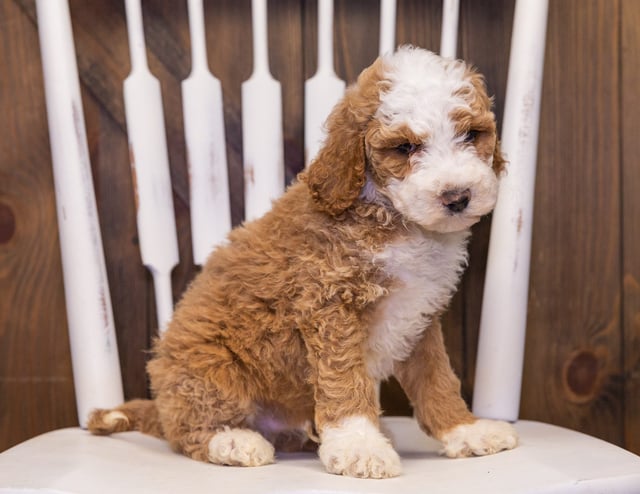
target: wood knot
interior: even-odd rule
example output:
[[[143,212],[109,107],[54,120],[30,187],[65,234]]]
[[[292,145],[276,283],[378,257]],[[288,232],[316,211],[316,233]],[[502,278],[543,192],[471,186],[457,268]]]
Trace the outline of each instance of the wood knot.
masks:
[[[600,370],[602,366],[600,360],[594,351],[584,349],[574,352],[565,364],[563,372],[564,385],[570,400],[576,403],[584,403],[590,401],[596,397],[598,393],[601,381]]]
[[[15,231],[15,216],[11,207],[5,203],[0,202],[0,244],[4,244],[9,242],[13,238]]]

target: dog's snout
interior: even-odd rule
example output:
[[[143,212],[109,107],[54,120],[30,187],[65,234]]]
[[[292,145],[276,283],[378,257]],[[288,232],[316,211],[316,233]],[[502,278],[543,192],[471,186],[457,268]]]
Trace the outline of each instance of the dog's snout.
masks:
[[[441,198],[442,204],[448,209],[452,212],[457,213],[461,212],[466,209],[469,203],[471,197],[471,193],[469,189],[462,190],[453,190],[442,193]]]

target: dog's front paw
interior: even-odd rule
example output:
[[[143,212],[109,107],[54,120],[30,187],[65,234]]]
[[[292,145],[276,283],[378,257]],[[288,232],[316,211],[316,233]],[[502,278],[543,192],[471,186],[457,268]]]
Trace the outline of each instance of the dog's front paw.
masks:
[[[349,417],[336,427],[328,427],[323,431],[321,444],[319,448],[319,455],[328,472],[336,474],[362,478],[373,478],[378,479],[398,476],[401,472],[400,458],[389,441],[370,420],[364,417]]]
[[[442,452],[449,457],[464,457],[474,455],[479,456],[493,454],[503,450],[513,449],[518,444],[518,437],[516,432],[512,425],[506,422],[483,419],[479,419],[470,424],[462,424],[455,427],[444,435],[442,439],[444,447]]]

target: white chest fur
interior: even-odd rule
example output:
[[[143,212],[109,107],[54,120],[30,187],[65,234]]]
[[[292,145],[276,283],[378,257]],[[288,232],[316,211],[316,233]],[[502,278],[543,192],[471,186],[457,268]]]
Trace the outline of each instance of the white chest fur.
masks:
[[[467,260],[466,246],[469,235],[468,231],[445,234],[433,234],[416,231],[392,244],[374,257],[374,262],[381,265],[387,274],[394,280],[388,296],[384,298],[375,311],[368,339],[367,360],[369,374],[376,379],[384,379],[392,373],[394,362],[403,360],[407,358],[433,315],[446,307],[456,287]]]

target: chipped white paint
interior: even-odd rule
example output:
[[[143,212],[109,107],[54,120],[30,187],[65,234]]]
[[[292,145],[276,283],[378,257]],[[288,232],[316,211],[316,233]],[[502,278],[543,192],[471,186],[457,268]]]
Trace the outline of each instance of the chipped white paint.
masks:
[[[383,55],[389,53],[394,53],[396,44],[395,40],[396,36],[396,0],[381,0],[380,11],[380,25],[379,48],[379,55]]]
[[[452,59],[456,57],[458,34],[459,8],[459,0],[443,0],[443,13],[440,48],[440,55],[443,57]]]
[[[127,129],[130,146],[130,157],[136,197],[138,233],[142,260],[153,276],[159,329],[162,333],[172,316],[173,304],[170,273],[179,260],[176,229],[161,94],[159,82],[148,70],[140,0],[125,0],[131,62],[131,72],[124,82],[124,94]]]
[[[191,223],[194,264],[202,265],[214,246],[222,242],[231,228],[231,220],[222,93],[220,81],[211,74],[208,65],[206,49],[205,26],[202,0],[189,0],[188,4],[192,68],[189,77],[182,82],[182,90],[185,136],[188,157],[187,162],[189,170]]]
[[[253,56],[253,72],[250,78],[241,85],[242,100],[243,150],[245,205],[245,220],[254,220],[270,210],[272,201],[282,195],[284,188],[284,157],[282,119],[282,97],[280,83],[273,78],[269,70],[267,32],[267,0],[252,0]]]
[[[493,216],[484,292],[473,404],[474,413],[480,416],[514,421],[518,418],[525,339],[528,293],[531,240],[539,119],[548,4],[547,0],[517,0],[515,11],[502,138],[502,149],[508,161],[507,172],[502,179],[496,207]]]
[[[68,324],[77,407],[80,424],[85,426],[90,410],[97,407],[113,407],[123,402],[123,394],[112,310],[94,193],[69,12],[67,0],[38,0],[36,4],[53,166],[54,180]]]
[[[324,122],[335,105],[343,95],[345,90],[345,82],[338,78],[334,70],[333,55],[333,0],[318,0],[318,62],[317,71],[314,76],[305,82],[305,161],[307,165],[315,158],[325,137]]]

